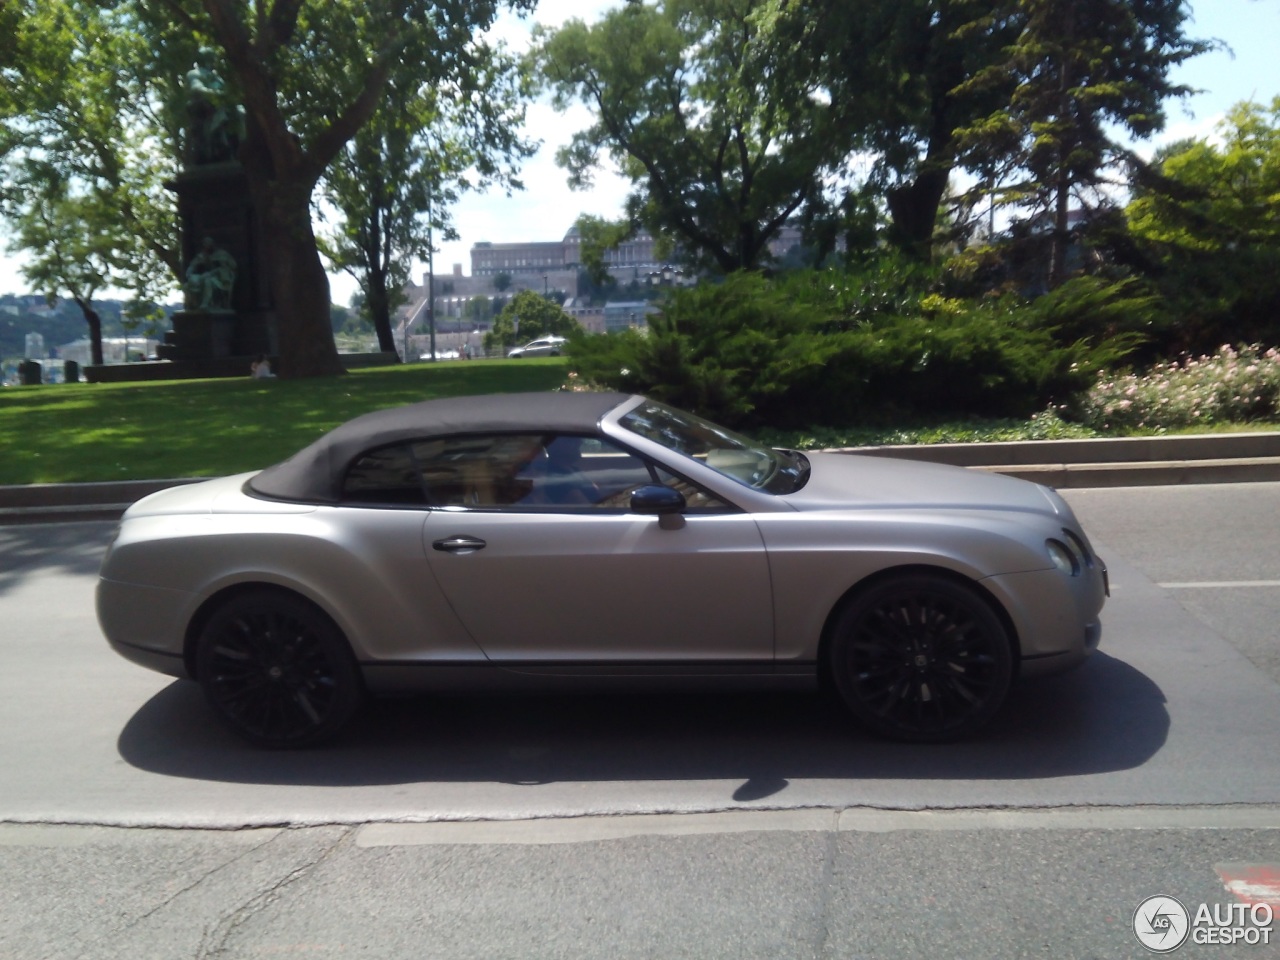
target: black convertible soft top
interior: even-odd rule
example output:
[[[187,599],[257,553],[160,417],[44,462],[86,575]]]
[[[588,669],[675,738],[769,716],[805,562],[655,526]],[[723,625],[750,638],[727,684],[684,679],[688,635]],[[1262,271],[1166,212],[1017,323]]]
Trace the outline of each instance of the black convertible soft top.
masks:
[[[627,394],[584,392],[547,392],[459,397],[427,401],[367,414],[341,425],[280,464],[267,468],[249,480],[248,486],[253,493],[273,499],[325,503],[338,502],[345,473],[352,460],[367,450],[404,440],[476,433],[513,432],[538,432],[593,433],[604,415],[629,398]]]

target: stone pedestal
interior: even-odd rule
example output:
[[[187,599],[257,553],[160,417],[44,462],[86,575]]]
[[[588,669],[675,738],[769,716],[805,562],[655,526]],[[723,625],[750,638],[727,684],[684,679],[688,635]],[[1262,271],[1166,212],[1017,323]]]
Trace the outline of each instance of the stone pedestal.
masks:
[[[273,355],[277,352],[274,334],[273,316],[268,313],[241,313],[185,310],[175,314],[172,319],[172,330],[165,334],[165,343],[159,346],[157,353],[160,358],[180,362],[199,362],[203,360],[236,357],[255,358],[260,355]]]
[[[277,352],[276,325],[270,289],[269,254],[245,173],[238,162],[232,161],[191,166],[165,185],[176,193],[181,228],[183,264],[190,264],[206,237],[235,260],[236,272],[228,311],[184,310],[173,316],[173,327],[158,350],[158,357],[184,369],[174,371],[175,376],[248,375],[249,364],[260,355],[274,356]]]

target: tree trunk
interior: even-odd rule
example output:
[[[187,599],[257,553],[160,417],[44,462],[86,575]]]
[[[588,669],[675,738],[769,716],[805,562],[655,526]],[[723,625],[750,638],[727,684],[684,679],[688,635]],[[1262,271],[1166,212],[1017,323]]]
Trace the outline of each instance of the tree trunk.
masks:
[[[391,321],[388,296],[386,288],[386,275],[384,270],[371,268],[367,273],[366,306],[378,338],[379,349],[384,352],[397,352]],[[407,355],[401,358],[407,362]]]
[[[888,191],[887,201],[892,220],[889,234],[890,240],[898,249],[919,260],[927,262],[931,259],[933,235],[939,207],[947,186],[949,171],[936,169],[922,173],[912,182]]]
[[[245,171],[255,208],[261,217],[268,262],[267,267],[277,326],[278,356],[277,375],[283,379],[338,375],[345,372],[337,353],[332,327],[329,281],[322,263],[312,227],[311,198],[318,174],[309,173],[304,159],[291,149],[271,149],[271,135],[250,117],[238,155]],[[279,136],[291,138],[287,131]]]
[[[314,180],[298,172],[279,173],[266,142],[256,124],[249,123],[249,135],[239,151],[256,208],[260,212],[269,260],[268,267],[277,325],[279,362],[277,373],[282,379],[337,375],[345,372],[337,353],[330,316],[330,295],[328,278],[321,261],[312,227],[310,203]]]
[[[102,329],[100,316],[88,301],[75,296],[76,305],[80,308],[88,326],[92,364],[99,366],[104,364],[104,358],[102,342]]]
[[[310,205],[312,184],[283,178],[265,184],[264,231],[271,256],[272,289],[278,328],[280,378],[297,378],[338,375],[344,372],[334,341],[330,317],[330,292],[328,278],[321,261],[312,227]]]
[[[1054,213],[1048,286],[1051,291],[1060,286],[1065,280],[1067,250],[1070,241],[1069,228],[1069,209],[1071,182],[1069,162],[1073,149],[1071,134],[1058,133],[1056,148],[1057,167],[1054,178]],[[1073,80],[1069,61],[1064,53],[1058,68],[1058,96],[1056,121],[1060,123],[1072,116],[1072,102],[1071,89]],[[1075,38],[1075,15],[1071,4],[1063,6],[1065,21],[1062,25],[1062,31],[1068,51]]]
[[[1070,196],[1070,184],[1065,161],[1061,161],[1055,187],[1055,205],[1051,252],[1051,258],[1048,285],[1051,290],[1057,288],[1065,281],[1067,253],[1070,245],[1069,206]]]

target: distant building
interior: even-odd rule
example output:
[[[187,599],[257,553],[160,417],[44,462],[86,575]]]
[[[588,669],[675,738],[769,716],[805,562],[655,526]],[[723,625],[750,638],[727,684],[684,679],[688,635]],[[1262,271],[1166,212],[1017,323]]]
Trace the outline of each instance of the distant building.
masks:
[[[26,357],[32,359],[39,359],[46,357],[44,338],[42,334],[35,332],[26,334],[24,350]]]
[[[574,225],[558,243],[545,241],[510,243],[479,242],[473,245],[471,252],[471,272],[474,277],[507,275],[513,278],[530,274],[541,275],[553,271],[577,271],[581,264],[581,239],[578,228]],[[620,276],[645,268],[661,267],[654,257],[655,241],[648,233],[643,231],[604,254],[608,272],[625,282],[639,275]]]
[[[612,304],[602,309],[576,306],[581,259],[581,236],[575,224],[560,241],[531,241],[507,243],[477,242],[470,248],[471,276],[463,275],[461,264],[453,264],[450,273],[438,273],[433,277],[434,312],[427,310],[429,277],[424,274],[420,285],[408,284],[404,290],[406,301],[394,320],[401,337],[407,327],[417,333],[425,329],[433,312],[438,332],[474,331],[488,328],[488,321],[476,321],[472,300],[510,297],[524,290],[565,295],[565,309],[588,329],[617,329],[645,323],[645,316],[655,307]],[[620,284],[687,286],[696,283],[696,276],[657,258],[655,238],[643,230],[603,255],[607,272]],[[770,252],[780,260],[803,242],[799,227],[789,224],[783,226],[770,243]]]
[[[568,264],[565,257],[565,243],[561,242],[490,243],[486,242],[476,243],[471,250],[471,274],[476,277],[506,274],[513,276],[520,274],[542,274],[555,270],[564,270]]]

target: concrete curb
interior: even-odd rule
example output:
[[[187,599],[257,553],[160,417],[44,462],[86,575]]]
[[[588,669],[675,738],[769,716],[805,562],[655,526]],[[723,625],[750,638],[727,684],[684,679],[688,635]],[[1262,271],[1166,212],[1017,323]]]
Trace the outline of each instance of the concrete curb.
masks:
[[[842,449],[834,452],[924,460],[998,472],[1061,488],[1102,487],[1280,481],[1280,432],[1165,437],[887,446]],[[89,483],[0,486],[0,525],[117,519],[131,503],[157,490],[202,479],[189,478]]]
[[[1280,480],[1280,431],[1185,436],[882,446],[843,449],[839,452],[923,460],[998,472],[1056,487],[1107,487],[1267,481]]]
[[[202,478],[188,478],[84,483],[0,486],[0,524],[63,522],[118,519],[129,505],[147,495],[174,486],[197,482]]]

